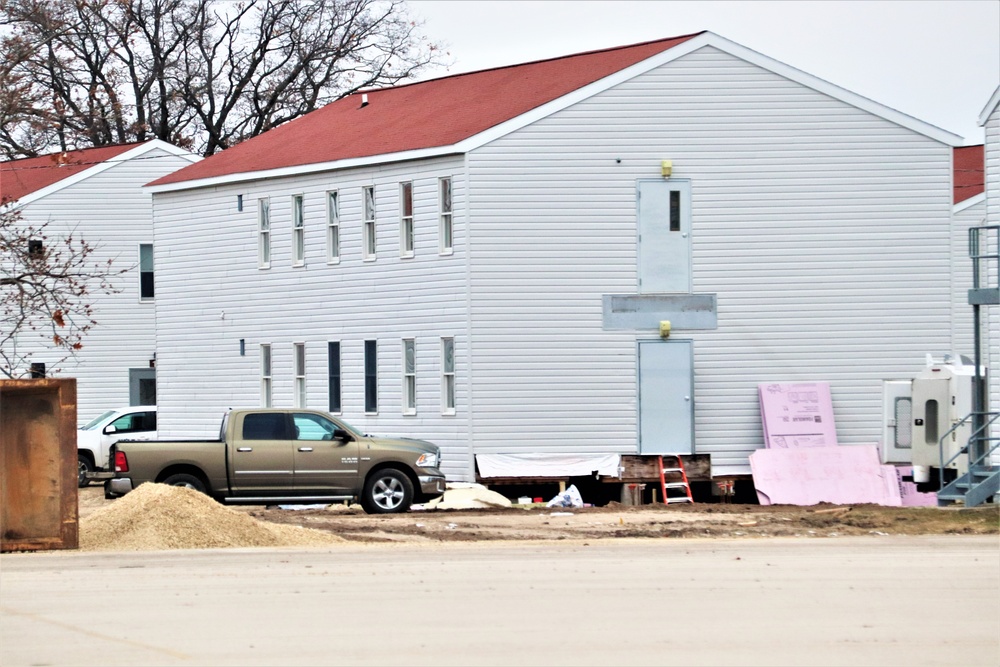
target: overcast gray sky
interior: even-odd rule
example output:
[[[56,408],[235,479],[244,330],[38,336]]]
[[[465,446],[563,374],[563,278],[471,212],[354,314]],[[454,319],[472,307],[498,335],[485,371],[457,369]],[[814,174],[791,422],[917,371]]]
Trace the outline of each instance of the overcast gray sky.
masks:
[[[454,64],[446,71],[438,70],[427,76],[464,72],[708,30],[801,70],[961,136],[966,144],[983,143],[983,129],[977,125],[978,116],[1000,82],[1000,0],[890,0],[793,1],[583,0],[539,0],[501,1],[409,0],[410,12],[425,21],[424,31],[431,40],[444,46]]]

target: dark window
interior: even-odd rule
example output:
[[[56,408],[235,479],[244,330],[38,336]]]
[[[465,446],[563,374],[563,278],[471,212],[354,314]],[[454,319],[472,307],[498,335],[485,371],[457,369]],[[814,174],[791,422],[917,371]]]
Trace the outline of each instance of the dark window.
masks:
[[[281,413],[254,413],[245,415],[243,426],[243,440],[282,440],[291,439],[287,436],[285,415]]]
[[[340,342],[330,342],[328,345],[328,367],[329,389],[329,412],[338,413],[342,411],[341,398],[341,367]]]
[[[671,232],[681,231],[681,219],[680,198],[681,192],[677,190],[672,190],[670,193],[670,219],[669,223]]]
[[[32,362],[30,365],[30,378],[35,379],[44,379],[46,376],[46,367],[45,363],[37,362]]]
[[[365,356],[364,360],[365,372],[365,411],[369,413],[377,412],[378,408],[377,393],[377,359],[376,355],[377,349],[375,340],[369,340],[365,342]]]
[[[44,259],[44,248],[42,240],[28,240],[28,256],[32,259]]]
[[[140,298],[145,300],[154,298],[154,277],[153,244],[140,244],[139,248],[140,250]]]

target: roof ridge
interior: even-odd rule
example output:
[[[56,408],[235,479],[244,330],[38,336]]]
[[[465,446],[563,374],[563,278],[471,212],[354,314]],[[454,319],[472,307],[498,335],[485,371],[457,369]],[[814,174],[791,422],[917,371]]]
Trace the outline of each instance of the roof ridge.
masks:
[[[0,161],[0,165],[4,165],[31,160],[41,160],[47,157],[54,157],[62,154],[77,153],[84,153],[94,151],[138,146],[149,142],[150,140],[140,141],[92,146],[84,148],[73,148],[65,150],[58,150],[31,157],[24,157]]]
[[[394,90],[451,79],[532,65],[565,60],[577,57],[606,53],[651,45],[662,42],[668,42],[683,39],[689,39],[708,32],[706,29],[692,33],[599,49],[592,50],[511,64],[485,68],[471,71],[445,75],[435,78],[379,88],[372,88],[360,89],[350,95]]]

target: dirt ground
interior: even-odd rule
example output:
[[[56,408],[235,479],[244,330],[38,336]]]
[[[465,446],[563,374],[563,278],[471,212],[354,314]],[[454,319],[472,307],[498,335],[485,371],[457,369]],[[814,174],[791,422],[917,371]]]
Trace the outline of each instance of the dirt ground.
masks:
[[[388,516],[369,516],[358,508],[332,505],[322,509],[282,509],[272,506],[230,506],[261,520],[329,531],[349,541],[367,543],[413,543],[466,542],[673,537],[694,538],[818,537],[908,535],[1000,535],[1000,507],[991,504],[979,508],[885,507],[870,505],[843,506],[821,505],[809,507],[718,504],[624,506],[614,503],[604,507],[572,509],[550,509],[540,505],[486,510],[428,510]],[[80,519],[115,501],[104,500],[102,487],[80,488]]]

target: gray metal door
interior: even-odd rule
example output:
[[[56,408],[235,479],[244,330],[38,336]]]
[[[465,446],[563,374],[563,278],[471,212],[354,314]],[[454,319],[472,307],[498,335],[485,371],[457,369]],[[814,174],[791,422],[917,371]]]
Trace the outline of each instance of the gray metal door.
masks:
[[[690,181],[638,181],[637,209],[639,238],[638,285],[640,293],[690,293],[692,288],[691,275],[691,246]]]
[[[136,369],[129,369],[129,406],[147,406],[156,405],[155,373],[155,369],[141,368]]]
[[[691,341],[657,341],[651,340],[638,342],[639,373],[639,453],[644,454],[693,454],[694,397],[693,390],[693,347]]]

